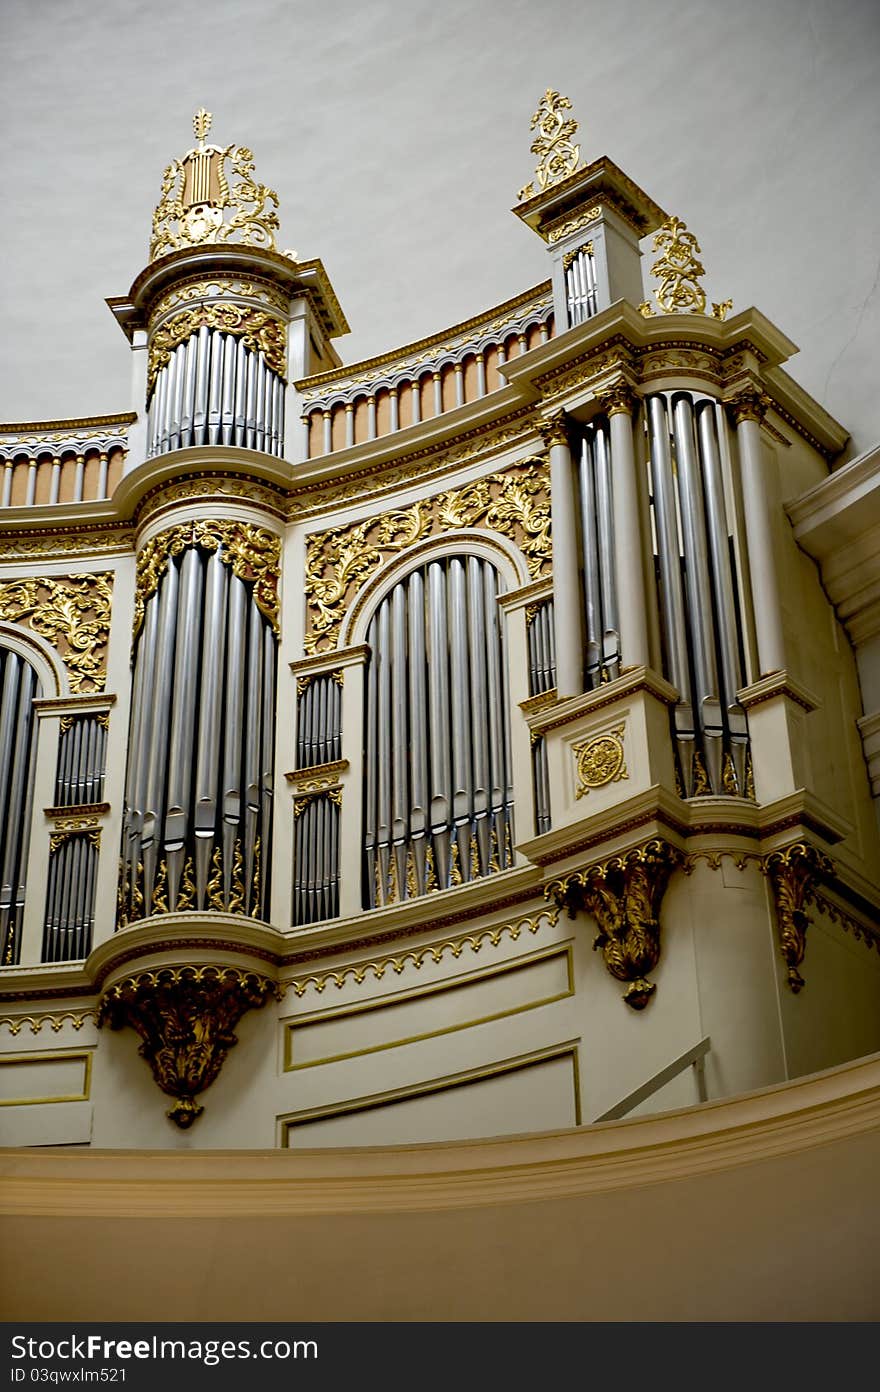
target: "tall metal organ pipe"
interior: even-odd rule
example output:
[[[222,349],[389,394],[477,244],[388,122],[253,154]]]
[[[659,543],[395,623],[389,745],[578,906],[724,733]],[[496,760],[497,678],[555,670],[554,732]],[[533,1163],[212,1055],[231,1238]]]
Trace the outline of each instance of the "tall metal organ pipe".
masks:
[[[34,699],[40,695],[40,683],[32,666],[20,654],[0,647],[0,806],[4,814],[0,822],[0,965],[12,965],[18,961],[20,952],[36,749],[37,727],[33,706]]]
[[[620,641],[614,559],[615,540],[613,522],[611,461],[608,423],[601,418],[583,428],[578,469],[584,586],[586,649],[585,667],[588,685],[593,688],[618,676],[620,669]]]
[[[492,564],[472,556],[454,556],[430,563],[401,580],[381,602],[368,628],[369,658],[364,736],[366,741],[364,903],[372,908],[475,879],[512,865],[512,780],[508,735],[505,646],[497,609],[498,580]]]
[[[555,635],[553,619],[553,600],[549,599],[537,605],[527,614],[527,638],[529,665],[529,695],[534,696],[553,689],[556,683],[555,656]],[[533,733],[531,749],[536,834],[540,835],[551,829],[551,804],[545,736]]]
[[[262,355],[247,348],[241,338],[204,325],[184,343],[179,344],[164,367],[158,373],[148,405],[148,457],[188,446],[223,443],[260,450],[280,457],[284,453],[284,384]]]
[[[658,393],[647,398],[652,500],[662,632],[667,675],[680,694],[672,716],[684,795],[708,793],[746,795],[748,736],[745,713],[738,703],[736,694],[742,684],[742,625],[733,573],[731,530],[727,517],[714,401],[678,391],[669,397]]]
[[[256,604],[252,584],[234,575],[222,545],[210,551],[195,544],[170,557],[155,593],[148,598],[135,650],[129,762],[126,781],[120,911],[121,924],[163,911],[214,910],[263,917],[266,911],[271,843],[276,637],[270,621]]]

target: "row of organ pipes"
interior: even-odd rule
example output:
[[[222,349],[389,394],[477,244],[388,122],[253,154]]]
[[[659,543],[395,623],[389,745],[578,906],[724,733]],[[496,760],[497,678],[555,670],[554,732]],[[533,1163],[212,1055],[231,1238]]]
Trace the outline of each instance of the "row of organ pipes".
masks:
[[[136,652],[124,823],[123,915],[135,919],[151,912],[161,891],[168,908],[216,909],[265,918],[272,804],[276,661],[276,637],[268,620],[259,611],[248,584],[234,575],[220,548],[210,553],[192,546],[170,561],[155,593],[147,600]]]
[[[595,262],[591,247],[587,246],[577,251],[572,257],[565,269],[565,279],[566,299],[569,327],[575,327],[598,312],[598,289],[596,277]]]
[[[316,674],[301,680],[305,683],[299,694],[297,706],[297,769],[308,768],[341,759],[341,734],[342,696],[341,673]]]
[[[100,802],[103,796],[107,735],[107,717],[98,715],[70,717],[66,729],[62,721],[56,776],[54,802],[56,807],[71,806]]]
[[[588,687],[592,689],[620,675],[620,642],[615,573],[615,542],[613,512],[611,455],[607,420],[601,419],[583,428],[577,464],[583,565],[585,652],[585,674]]]
[[[43,962],[54,962],[83,959],[90,951],[94,921],[95,901],[99,855],[96,832],[67,834],[50,854],[43,945]]]
[[[505,645],[497,608],[498,576],[492,564],[472,556],[449,556],[425,565],[398,582],[377,608],[369,626],[366,731],[364,904],[371,908],[462,883],[508,867],[513,862],[513,793],[507,710]]]
[[[17,961],[20,949],[24,904],[36,750],[36,723],[33,702],[41,693],[38,678],[32,666],[16,652],[2,647],[0,651],[0,807],[5,812],[0,825],[0,961],[5,966]]]
[[[294,856],[293,921],[296,926],[302,926],[339,916],[339,832],[340,812],[338,796],[331,793],[320,793],[297,799],[294,805]]]
[[[535,605],[533,610],[527,612],[527,641],[529,668],[529,695],[534,696],[553,690],[556,684],[554,617],[553,599],[549,599]],[[535,832],[539,835],[551,829],[551,805],[548,767],[545,735],[532,733],[532,773],[535,816]]]
[[[234,445],[281,456],[284,448],[284,381],[267,365],[264,355],[246,348],[243,338],[204,326],[176,347],[166,365],[159,371],[149,404],[148,423],[148,456],[197,445]]]
[[[660,617],[667,676],[680,694],[673,713],[674,735],[684,795],[714,792],[746,795],[748,738],[746,716],[736,697],[743,684],[743,646],[723,479],[716,402],[679,392],[649,395],[646,402],[651,496],[657,560]]]

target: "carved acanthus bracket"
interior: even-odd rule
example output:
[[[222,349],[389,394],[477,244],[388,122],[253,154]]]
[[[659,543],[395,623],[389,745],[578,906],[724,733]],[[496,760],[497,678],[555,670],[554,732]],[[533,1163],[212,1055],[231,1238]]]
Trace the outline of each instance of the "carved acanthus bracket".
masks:
[[[795,994],[805,985],[798,969],[804,958],[807,928],[810,922],[806,907],[815,900],[819,881],[833,875],[833,867],[827,856],[808,843],[799,842],[768,855],[762,867],[770,880],[774,895],[781,953],[786,964],[788,985]]]
[[[595,917],[599,930],[592,947],[602,950],[606,966],[611,975],[628,986],[623,998],[633,1009],[643,1010],[657,987],[646,978],[659,962],[661,948],[659,916],[660,906],[672,872],[684,863],[683,853],[657,837],[645,845],[549,884],[545,893],[573,917],[580,908]]]
[[[238,1042],[233,1030],[247,1010],[261,1008],[277,991],[272,982],[260,974],[228,966],[189,966],[142,971],[112,986],[102,998],[98,1023],[117,1030],[130,1025],[143,1039],[139,1052],[150,1066],[157,1085],[177,1103],[166,1115],[182,1129],[188,1129],[204,1110],[194,1099],[216,1080],[229,1050]]]

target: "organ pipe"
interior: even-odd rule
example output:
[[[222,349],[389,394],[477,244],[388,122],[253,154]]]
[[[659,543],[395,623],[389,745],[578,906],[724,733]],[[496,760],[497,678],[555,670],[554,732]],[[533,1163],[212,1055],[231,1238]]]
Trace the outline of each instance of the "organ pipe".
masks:
[[[195,445],[223,443],[260,450],[280,457],[283,453],[284,382],[267,364],[263,355],[246,348],[243,340],[204,325],[184,343],[179,344],[157,376],[149,403],[148,422],[149,456]]]
[[[585,666],[588,685],[593,688],[618,676],[620,668],[620,642],[614,556],[615,552],[611,464],[607,422],[601,419],[584,428],[578,466],[586,638]]]

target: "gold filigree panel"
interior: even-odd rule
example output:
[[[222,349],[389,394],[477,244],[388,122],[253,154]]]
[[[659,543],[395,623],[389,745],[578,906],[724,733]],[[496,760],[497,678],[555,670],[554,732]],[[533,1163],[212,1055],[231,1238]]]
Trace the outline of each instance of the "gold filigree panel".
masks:
[[[0,619],[18,624],[45,639],[55,650],[66,668],[71,691],[79,694],[104,691],[111,612],[113,579],[112,572],[13,580],[0,583]]]
[[[466,485],[342,528],[312,534],[308,539],[305,582],[307,622],[304,646],[308,655],[331,651],[338,643],[343,620],[359,589],[390,557],[422,541],[458,529],[475,528],[498,532],[510,538],[524,552],[532,579],[542,579],[550,574],[551,554],[549,465],[543,460],[531,460]]]
[[[278,535],[254,525],[234,521],[214,519],[181,524],[158,534],[143,547],[137,559],[134,636],[141,630],[146,602],[154,594],[171,558],[180,554],[191,545],[209,551],[219,551],[222,559],[239,579],[253,583],[254,602],[268,620],[277,636],[280,631],[279,622],[280,606],[278,594],[281,543]]]
[[[205,326],[241,338],[250,351],[263,354],[267,364],[282,380],[286,380],[286,337],[284,323],[268,312],[231,303],[215,302],[176,312],[153,333],[149,347],[147,394],[152,393],[159,373],[167,364],[176,348]]]

